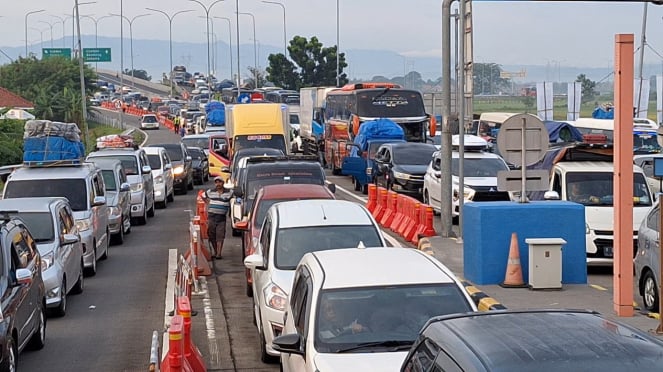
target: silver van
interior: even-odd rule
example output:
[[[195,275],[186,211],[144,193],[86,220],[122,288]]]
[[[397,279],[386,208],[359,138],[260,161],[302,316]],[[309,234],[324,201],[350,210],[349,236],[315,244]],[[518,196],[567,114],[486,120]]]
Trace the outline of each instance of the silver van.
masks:
[[[106,199],[109,210],[109,228],[111,236],[111,243],[116,244],[124,244],[124,235],[130,233],[131,227],[130,195],[131,191],[124,168],[120,160],[103,158],[95,158],[90,161],[94,162],[97,167],[101,169],[106,189]]]
[[[96,265],[99,258],[107,258],[110,234],[108,220],[109,210],[106,204],[105,185],[101,170],[92,163],[83,163],[44,167],[33,167],[25,166],[15,169],[8,177],[3,194],[3,198],[61,197],[68,198],[83,245],[83,257],[86,274],[91,275],[96,274],[97,269]]]

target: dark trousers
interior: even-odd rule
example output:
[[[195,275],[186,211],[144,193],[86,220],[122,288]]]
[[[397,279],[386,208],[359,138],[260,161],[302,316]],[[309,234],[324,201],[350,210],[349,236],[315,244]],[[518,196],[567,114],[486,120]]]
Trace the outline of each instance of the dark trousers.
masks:
[[[208,240],[216,252],[217,242],[221,242],[225,239],[226,223],[226,216],[212,213],[208,213]]]

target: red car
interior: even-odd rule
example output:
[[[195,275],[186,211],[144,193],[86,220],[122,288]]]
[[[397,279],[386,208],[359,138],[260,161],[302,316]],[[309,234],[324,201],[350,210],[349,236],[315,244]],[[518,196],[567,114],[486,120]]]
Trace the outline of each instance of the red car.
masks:
[[[241,221],[236,224],[236,228],[243,231],[242,246],[243,254],[243,258],[252,254],[256,251],[261,230],[264,219],[269,208],[276,203],[295,200],[320,199],[335,199],[334,195],[326,186],[310,184],[277,184],[265,186],[259,190],[249,214],[249,219]],[[250,270],[246,268],[246,292],[247,296],[252,297],[252,281]]]

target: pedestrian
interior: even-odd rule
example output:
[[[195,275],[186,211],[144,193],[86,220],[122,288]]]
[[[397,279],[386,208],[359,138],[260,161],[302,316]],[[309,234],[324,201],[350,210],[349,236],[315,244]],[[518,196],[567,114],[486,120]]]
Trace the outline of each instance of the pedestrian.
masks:
[[[186,130],[184,126],[183,125],[180,129],[180,133],[179,133],[181,137],[184,137],[186,133]]]
[[[231,193],[226,188],[224,181],[219,175],[214,178],[214,188],[206,190],[202,197],[207,205],[208,221],[208,239],[210,246],[213,251],[213,258],[222,259],[222,250],[224,242],[226,226],[226,220],[230,205]]]
[[[180,124],[180,120],[179,116],[176,116],[174,120],[174,129],[175,133],[179,133]]]

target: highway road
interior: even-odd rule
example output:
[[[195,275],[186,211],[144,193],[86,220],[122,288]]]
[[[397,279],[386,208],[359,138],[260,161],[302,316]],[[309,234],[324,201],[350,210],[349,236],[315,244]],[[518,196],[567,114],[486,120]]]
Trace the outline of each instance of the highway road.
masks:
[[[162,85],[155,83],[151,82],[147,84],[140,82],[143,80],[136,78],[134,79],[134,83],[131,82],[131,76],[125,75],[123,82],[125,86],[133,87],[140,92],[145,93],[151,96],[161,96],[168,95],[170,90],[168,86]],[[99,71],[98,74],[98,78],[114,84],[117,88],[121,86],[120,82],[120,78],[113,74]]]

